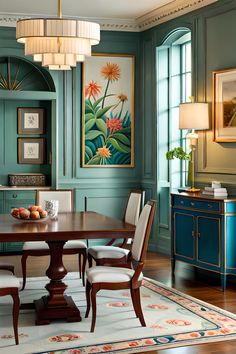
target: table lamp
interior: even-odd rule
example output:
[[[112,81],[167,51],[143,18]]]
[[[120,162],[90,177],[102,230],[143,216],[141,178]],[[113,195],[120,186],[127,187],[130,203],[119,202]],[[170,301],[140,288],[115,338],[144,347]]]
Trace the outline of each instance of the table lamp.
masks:
[[[189,102],[180,104],[179,109],[179,129],[191,129],[192,131],[186,135],[187,142],[191,150],[191,158],[190,162],[191,166],[191,188],[185,191],[194,193],[200,191],[200,189],[194,187],[194,176],[195,154],[196,147],[197,145],[198,135],[194,130],[204,130],[209,129],[209,107],[208,103]]]

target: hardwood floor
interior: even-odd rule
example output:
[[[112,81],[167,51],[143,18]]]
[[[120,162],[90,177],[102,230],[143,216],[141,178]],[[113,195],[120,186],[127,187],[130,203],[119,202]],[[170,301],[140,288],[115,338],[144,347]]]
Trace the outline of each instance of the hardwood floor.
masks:
[[[149,252],[144,269],[144,275],[148,277],[159,281],[167,285],[175,288],[185,293],[212,304],[236,314],[236,283],[233,278],[228,284],[225,292],[221,292],[220,280],[211,273],[194,271],[194,269],[188,265],[180,262],[176,262],[176,269],[175,276],[172,280],[170,269],[170,260],[168,256]],[[214,354],[232,354],[236,353],[236,341],[227,341],[225,342],[211,343],[203,345],[189,346],[171,349],[148,352],[150,354],[207,354],[211,353]],[[48,257],[29,257],[27,264],[28,276],[43,276],[47,267],[48,261]],[[77,256],[69,256],[64,256],[64,263],[68,271],[78,271]],[[0,260],[13,263],[15,266],[16,275],[21,277],[20,256],[3,256]]]

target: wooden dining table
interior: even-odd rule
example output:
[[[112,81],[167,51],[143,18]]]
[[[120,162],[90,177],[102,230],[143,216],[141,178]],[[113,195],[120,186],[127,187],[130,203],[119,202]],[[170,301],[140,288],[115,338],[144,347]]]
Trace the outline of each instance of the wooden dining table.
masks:
[[[0,242],[44,241],[48,244],[50,251],[50,263],[48,268],[46,274],[50,280],[45,287],[50,294],[34,301],[34,305],[36,312],[36,325],[49,324],[52,320],[59,319],[63,319],[70,322],[75,321],[81,321],[80,312],[71,297],[64,294],[67,287],[63,279],[67,273],[67,271],[63,263],[63,246],[68,240],[85,239],[98,239],[131,238],[134,236],[135,226],[120,220],[116,219],[91,211],[84,212],[71,212],[58,214],[57,220],[46,219],[38,222],[34,221],[14,219],[11,215],[5,214],[0,215]]]

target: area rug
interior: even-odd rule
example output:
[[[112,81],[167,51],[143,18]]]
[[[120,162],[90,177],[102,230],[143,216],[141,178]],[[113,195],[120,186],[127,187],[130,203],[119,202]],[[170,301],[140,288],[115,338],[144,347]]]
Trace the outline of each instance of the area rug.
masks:
[[[31,353],[64,354],[113,353],[134,353],[211,342],[236,339],[236,315],[186,295],[176,290],[169,288],[158,282],[145,278],[141,291],[142,297],[142,305],[147,327],[141,327],[139,321],[135,316],[129,292],[125,291],[100,291],[97,296],[97,319],[95,332],[90,334],[91,316],[87,319],[84,318],[86,306],[84,289],[76,273],[68,273],[65,281],[68,285],[67,293],[72,296],[77,305],[81,309],[82,321],[74,323],[67,323],[63,321],[53,321],[50,325],[34,326],[35,315],[33,310],[21,310],[19,321],[20,346],[15,347],[14,342],[11,313],[12,309],[11,297],[1,297],[0,302],[0,354],[6,354],[15,352],[21,354]],[[20,293],[21,303],[27,303],[47,293],[43,286],[48,282],[46,277],[28,279],[26,289]]]

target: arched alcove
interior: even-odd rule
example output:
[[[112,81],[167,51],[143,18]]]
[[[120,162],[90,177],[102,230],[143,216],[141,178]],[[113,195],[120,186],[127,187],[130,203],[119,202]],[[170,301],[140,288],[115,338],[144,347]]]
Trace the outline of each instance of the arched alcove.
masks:
[[[52,78],[49,72],[45,69],[30,61],[14,56],[0,56],[0,90],[25,91],[44,91],[55,92],[55,86]]]

